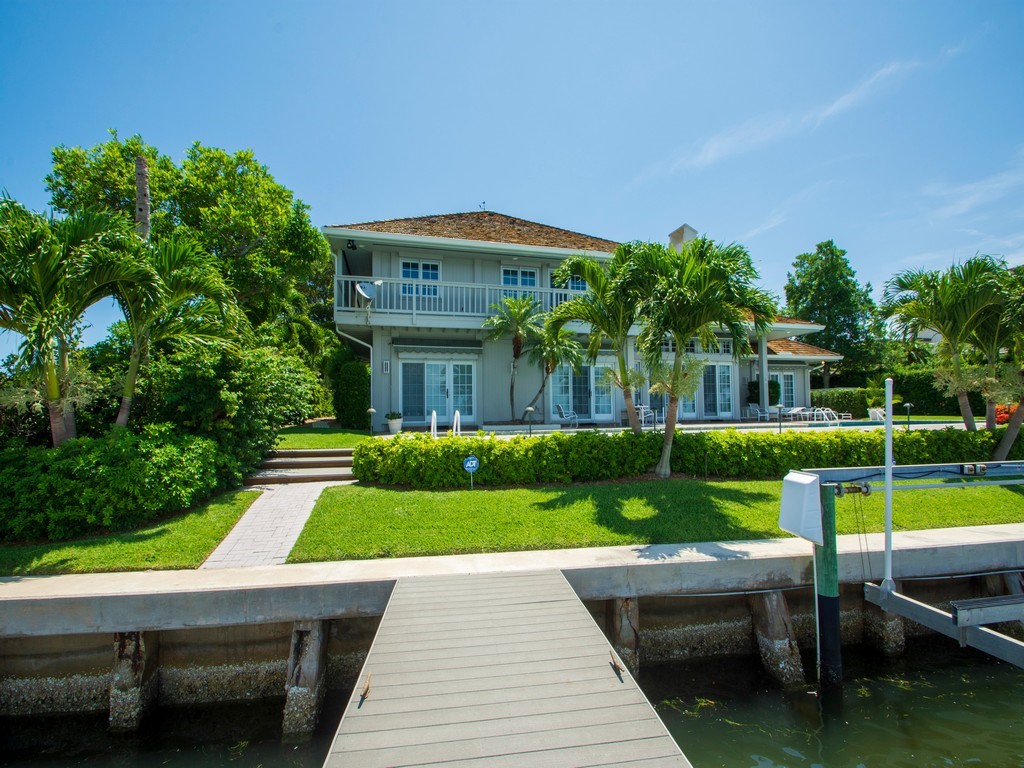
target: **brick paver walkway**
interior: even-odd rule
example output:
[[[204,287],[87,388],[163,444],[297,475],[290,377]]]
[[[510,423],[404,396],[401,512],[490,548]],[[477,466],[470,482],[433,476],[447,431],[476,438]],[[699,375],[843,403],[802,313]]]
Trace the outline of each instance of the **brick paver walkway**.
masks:
[[[257,486],[262,492],[223,541],[200,567],[206,569],[283,564],[302,530],[321,492],[327,487],[349,483],[341,482],[312,482]]]

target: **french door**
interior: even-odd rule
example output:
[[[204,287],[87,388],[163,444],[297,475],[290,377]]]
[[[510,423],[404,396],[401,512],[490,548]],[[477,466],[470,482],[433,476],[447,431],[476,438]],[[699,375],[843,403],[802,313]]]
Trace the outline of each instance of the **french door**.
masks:
[[[403,420],[411,424],[429,424],[432,413],[437,412],[437,424],[452,424],[454,412],[459,410],[460,420],[470,423],[476,423],[475,402],[475,362],[455,360],[406,360],[401,363],[401,392],[400,409],[403,415]]]
[[[727,364],[709,364],[704,367],[702,380],[703,398],[703,414],[705,418],[714,417],[729,417],[733,416],[732,366]]]
[[[579,419],[589,421],[611,421],[613,416],[613,387],[604,377],[609,365],[581,366],[578,370],[562,365],[551,376],[552,413],[556,413],[555,404],[561,405],[565,412],[575,411]]]

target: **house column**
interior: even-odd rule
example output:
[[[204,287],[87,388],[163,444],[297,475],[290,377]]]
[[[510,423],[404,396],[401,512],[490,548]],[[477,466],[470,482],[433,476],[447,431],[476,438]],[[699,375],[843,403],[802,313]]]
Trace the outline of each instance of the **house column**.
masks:
[[[758,338],[758,368],[760,408],[763,410],[767,410],[769,406],[768,379],[767,352],[767,339],[765,335]]]

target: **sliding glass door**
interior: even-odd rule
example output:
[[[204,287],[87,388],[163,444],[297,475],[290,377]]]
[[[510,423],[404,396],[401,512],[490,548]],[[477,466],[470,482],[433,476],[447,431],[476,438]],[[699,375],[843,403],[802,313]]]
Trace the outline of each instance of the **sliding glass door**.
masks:
[[[403,360],[401,364],[401,380],[400,384],[401,398],[400,407],[404,421],[410,424],[429,424],[432,413],[436,412],[438,424],[451,425],[455,410],[459,411],[461,422],[476,423],[475,402],[475,362],[451,360]]]

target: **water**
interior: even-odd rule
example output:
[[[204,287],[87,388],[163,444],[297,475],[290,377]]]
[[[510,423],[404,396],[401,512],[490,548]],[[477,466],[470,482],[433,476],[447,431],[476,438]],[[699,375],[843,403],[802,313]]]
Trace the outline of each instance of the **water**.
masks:
[[[311,740],[301,744],[281,743],[281,724],[283,700],[189,708],[160,708],[146,719],[143,729],[138,734],[111,734],[107,732],[105,714],[85,716],[17,718],[0,718],[0,765],[4,768],[68,768],[80,766],[95,768],[161,767],[176,768],[320,768],[327,754],[350,691],[331,691],[326,698],[319,725]]]
[[[942,766],[1024,767],[1024,671],[945,642],[912,645],[902,660],[889,662],[873,654],[844,649],[845,684],[839,695],[822,699],[811,689],[788,694],[772,686],[756,660],[716,662],[659,669],[656,675],[641,675],[640,684],[695,768],[882,768]]]
[[[823,699],[808,690],[786,694],[772,685],[755,659],[734,659],[644,670],[639,683],[695,767],[764,768],[918,768],[958,766],[1024,768],[1024,672],[942,640],[912,645],[903,659],[892,663],[872,654],[844,648],[846,683],[840,696]],[[172,768],[319,768],[326,755],[349,694],[335,691],[328,695],[315,738],[301,745],[280,743],[281,701],[186,709],[162,708],[148,719],[142,732],[135,735],[109,735],[104,716],[0,719],[0,765],[4,768],[107,768],[168,766]]]

